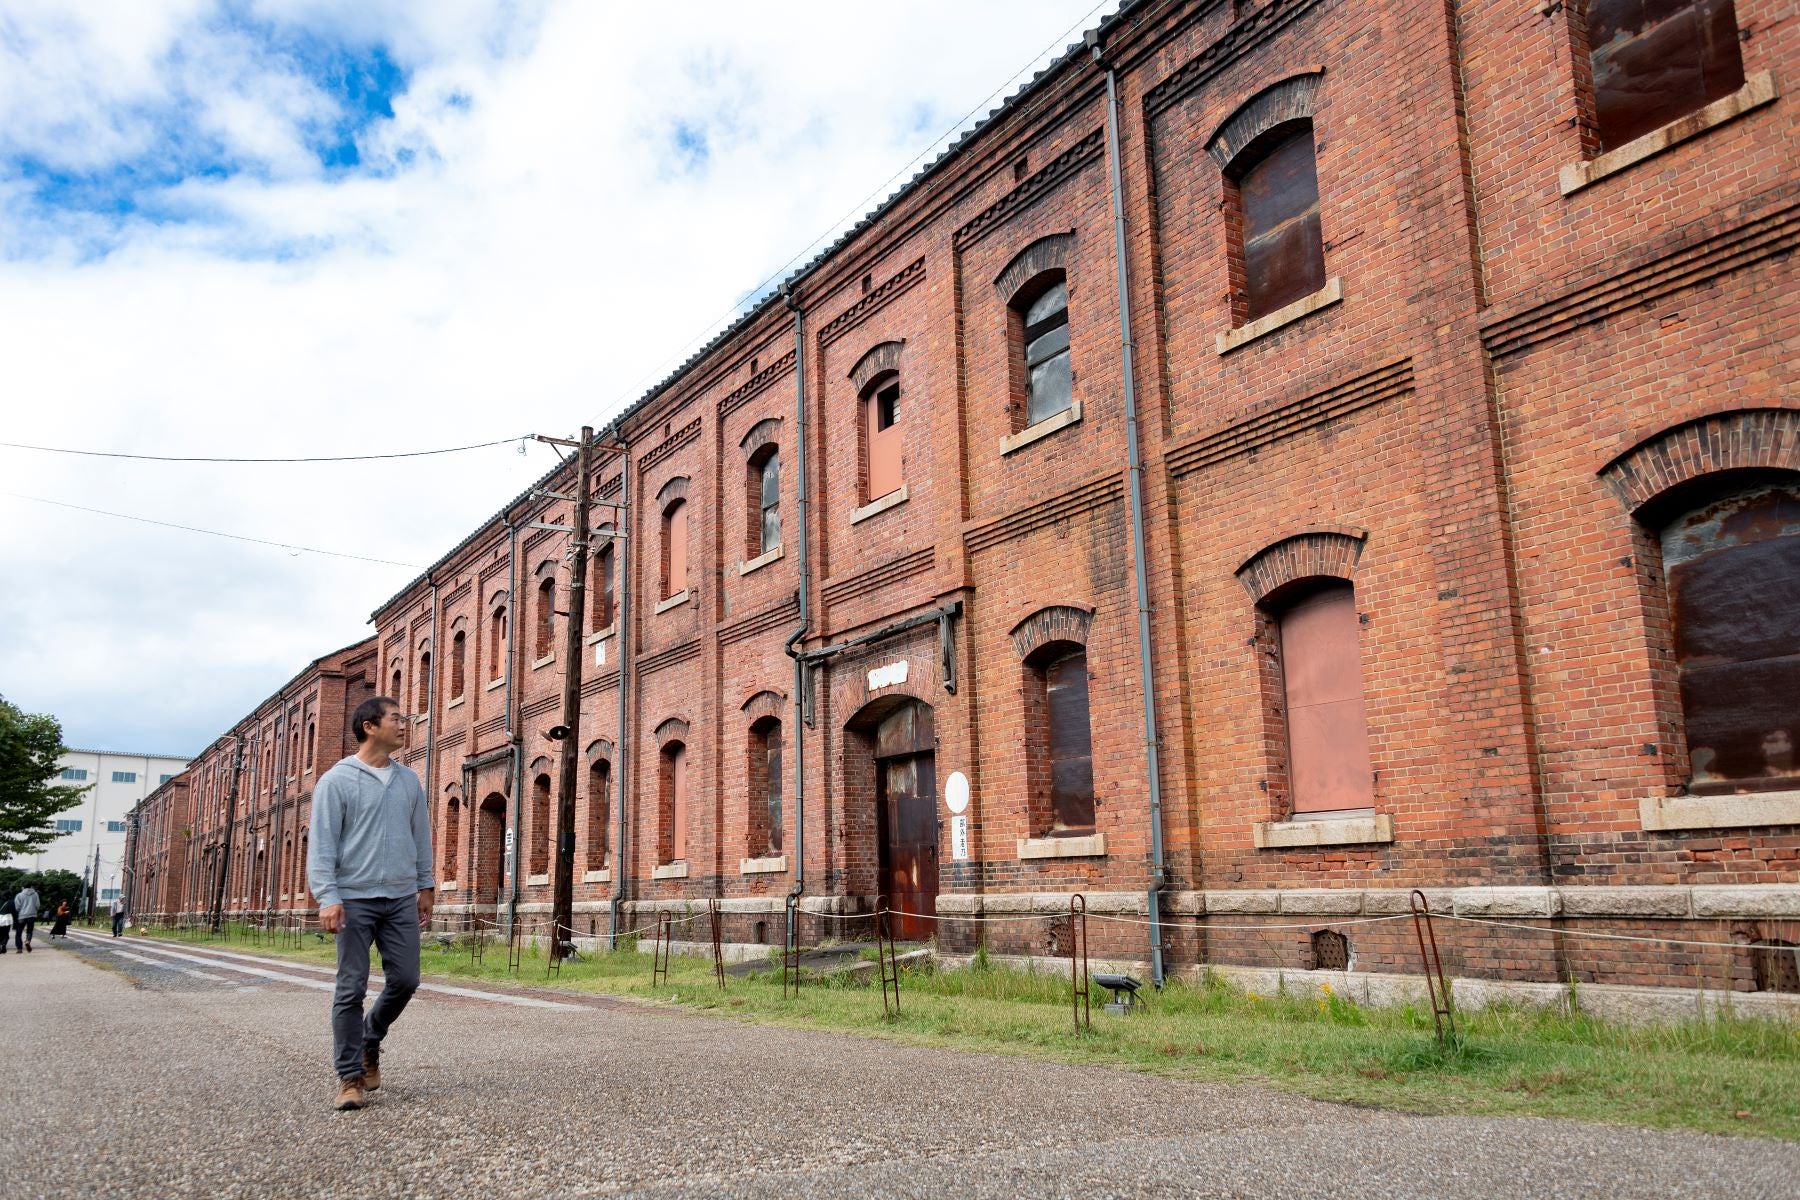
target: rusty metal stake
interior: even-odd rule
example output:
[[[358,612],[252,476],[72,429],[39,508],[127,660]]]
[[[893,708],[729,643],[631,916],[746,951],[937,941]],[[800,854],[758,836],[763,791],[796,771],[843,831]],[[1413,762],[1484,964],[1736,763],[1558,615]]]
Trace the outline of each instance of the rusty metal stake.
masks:
[[[721,916],[718,899],[709,897],[708,903],[715,973],[718,985],[723,990],[726,986],[726,977],[722,954],[721,927]]]
[[[786,927],[784,936],[782,972],[783,998],[788,998],[791,979],[792,994],[797,998],[800,988],[800,966],[798,918],[798,897],[790,893],[786,901]]]
[[[1415,929],[1423,963],[1439,1043],[1444,1044],[1446,1024],[1451,1037],[1455,1036],[1454,1016],[1451,991],[1442,966],[1436,939],[1433,919],[1428,900],[1421,890],[1413,889],[1411,896],[1411,907]]]
[[[878,954],[878,967],[881,980],[885,1019],[894,1020],[900,1016],[900,984],[898,972],[897,955],[892,934],[892,926],[888,919],[888,910],[879,899],[875,928]]]
[[[1091,1029],[1091,1006],[1089,996],[1089,973],[1085,897],[1078,893],[1070,897],[1070,947],[1072,1002],[1074,1027],[1077,1034]]]
[[[653,987],[660,981],[666,984],[668,975],[672,930],[672,918],[670,912],[662,911],[657,914],[656,938],[653,948],[653,960],[652,981]]]
[[[519,921],[515,920],[510,923],[508,934],[508,974],[516,974],[522,965],[523,944],[519,935],[521,926]]]

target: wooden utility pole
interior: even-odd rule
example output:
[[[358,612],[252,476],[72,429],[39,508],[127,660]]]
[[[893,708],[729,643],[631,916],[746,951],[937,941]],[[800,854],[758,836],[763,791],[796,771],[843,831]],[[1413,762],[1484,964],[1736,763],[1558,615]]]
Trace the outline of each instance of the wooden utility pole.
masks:
[[[584,645],[585,597],[589,533],[588,483],[594,430],[584,426],[576,450],[575,482],[572,491],[573,525],[570,544],[571,570],[564,656],[565,661],[557,826],[558,834],[553,881],[553,919],[550,954],[553,961],[562,958],[565,937],[573,939],[572,895],[575,852],[575,800],[580,740],[580,711]]]
[[[233,734],[235,749],[223,834],[223,841],[220,847],[214,894],[211,906],[210,929],[215,934],[221,931],[227,883],[229,877],[232,828],[235,821],[239,779],[242,767],[243,749],[243,737]]]

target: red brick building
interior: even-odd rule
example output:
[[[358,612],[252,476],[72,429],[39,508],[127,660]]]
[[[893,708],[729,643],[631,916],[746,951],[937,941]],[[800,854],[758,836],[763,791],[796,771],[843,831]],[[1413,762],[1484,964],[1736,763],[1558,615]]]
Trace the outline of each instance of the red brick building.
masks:
[[[1131,3],[605,430],[587,492],[626,532],[591,558],[575,844],[577,928],[640,927],[652,911],[723,898],[729,941],[779,942],[791,893],[809,941],[886,898],[947,949],[1042,953],[1058,935],[1048,922],[971,920],[1063,910],[1072,891],[1105,916],[1095,951],[1168,969],[1197,965],[1417,971],[1405,909],[1416,886],[1451,916],[1507,919],[1522,928],[1451,924],[1441,935],[1455,971],[1524,980],[1641,983],[1729,978],[1737,989],[1785,989],[1780,955],[1580,939],[1586,933],[1778,945],[1800,915],[1800,455],[1797,128],[1779,76],[1800,42],[1795,0],[1413,6],[1330,0],[1191,3]],[[410,756],[435,800],[443,913],[548,912],[561,695],[569,569],[567,468],[516,499],[375,612],[378,686],[417,714]]]

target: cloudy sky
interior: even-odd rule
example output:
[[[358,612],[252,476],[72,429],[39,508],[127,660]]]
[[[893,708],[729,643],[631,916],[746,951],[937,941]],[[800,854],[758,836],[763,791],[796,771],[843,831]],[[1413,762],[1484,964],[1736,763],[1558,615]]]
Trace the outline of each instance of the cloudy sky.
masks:
[[[622,5],[589,0],[4,0],[0,23],[0,442],[151,455],[254,457],[406,452],[573,431],[615,413],[741,311],[749,295],[843,230],[949,139],[1117,5],[1115,0],[920,0]],[[460,454],[357,464],[191,464],[83,457],[0,447],[0,695],[60,718],[71,745],[190,754],[317,655],[367,636],[369,612],[554,462],[549,448],[514,443]],[[133,522],[44,501],[263,539],[274,547]]]

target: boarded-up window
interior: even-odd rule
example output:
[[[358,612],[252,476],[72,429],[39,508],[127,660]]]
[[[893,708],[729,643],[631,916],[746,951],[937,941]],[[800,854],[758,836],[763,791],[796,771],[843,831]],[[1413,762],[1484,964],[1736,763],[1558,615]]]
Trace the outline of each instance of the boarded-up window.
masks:
[[[605,869],[609,848],[611,791],[610,786],[610,763],[604,759],[597,759],[589,766],[588,793],[588,830],[586,870],[592,871]]]
[[[780,544],[780,495],[779,491],[780,465],[779,452],[771,447],[757,469],[758,479],[759,533],[757,553],[767,553]]]
[[[616,592],[616,555],[614,542],[609,542],[599,551],[597,569],[598,581],[593,612],[593,633],[612,627],[615,619],[614,611]]]
[[[440,874],[442,881],[454,881],[458,879],[458,850],[460,839],[461,806],[458,798],[452,796],[447,803],[442,848],[442,868]]]
[[[1601,151],[1610,150],[1672,122],[1742,87],[1744,79],[1733,0],[1588,0],[1587,28],[1597,135]]]
[[[415,691],[413,707],[414,712],[424,712],[429,716],[431,677],[431,655],[429,651],[423,651],[420,656],[418,672],[414,682]]]
[[[1045,722],[1040,743],[1049,768],[1051,835],[1079,835],[1093,832],[1095,815],[1089,698],[1089,674],[1085,649],[1065,649],[1042,665]]]
[[[1665,525],[1660,539],[1674,626],[1674,642],[1692,774],[1690,790],[1700,795],[1800,788],[1800,576],[1800,484],[1785,481],[1718,492]]]
[[[686,500],[676,499],[664,510],[662,526],[662,566],[661,597],[667,599],[686,589],[688,529]]]
[[[895,491],[902,485],[902,447],[899,424],[901,391],[898,373],[890,372],[878,377],[865,392],[863,401],[864,411],[865,443],[867,450],[867,500],[874,501]]]
[[[1240,248],[1246,320],[1253,320],[1319,290],[1326,285],[1313,136],[1310,123],[1284,131],[1260,153],[1253,149],[1235,166],[1241,231]]]
[[[552,653],[554,644],[554,623],[555,583],[553,579],[545,578],[540,583],[537,590],[537,604],[534,657],[541,659]]]
[[[309,722],[306,729],[306,764],[309,769],[315,765],[316,741],[316,723]]]
[[[529,873],[536,875],[548,874],[549,868],[550,842],[551,778],[546,774],[539,774],[532,783],[530,815],[531,829],[531,844]]]
[[[458,699],[464,695],[466,684],[466,633],[459,630],[453,634],[450,679],[451,700]]]
[[[783,742],[780,722],[771,717],[765,717],[754,724],[750,735],[748,776],[750,800],[748,853],[753,856],[779,855],[782,851]]]
[[[1334,580],[1318,584],[1285,605],[1278,615],[1292,809],[1297,813],[1369,808],[1373,803],[1373,784],[1353,589],[1349,583]]]
[[[505,606],[498,606],[493,611],[490,618],[490,679],[500,679],[506,666],[507,650],[507,611]]]
[[[672,742],[662,749],[659,782],[661,818],[660,839],[661,861],[665,863],[684,861],[686,856],[687,792],[686,752],[684,743]]]
[[[393,670],[391,681],[391,689],[388,696],[397,704],[401,703],[404,696],[404,686],[403,669],[397,664]]]
[[[1068,293],[1066,281],[1059,273],[1024,306],[1022,313],[1026,403],[1026,426],[1034,425],[1069,408],[1072,402],[1072,383],[1068,313]]]

